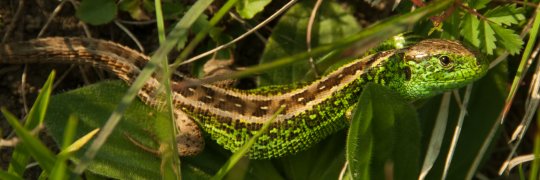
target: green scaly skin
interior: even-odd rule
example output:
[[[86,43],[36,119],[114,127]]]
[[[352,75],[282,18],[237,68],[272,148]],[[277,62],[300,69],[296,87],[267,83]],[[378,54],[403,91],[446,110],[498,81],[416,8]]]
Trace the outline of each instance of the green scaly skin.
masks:
[[[348,122],[343,117],[350,108],[354,106],[364,86],[368,83],[377,83],[389,87],[407,99],[414,100],[428,97],[442,92],[461,87],[483,76],[487,70],[487,64],[486,60],[456,42],[436,39],[422,41],[408,48],[387,51],[383,53],[392,54],[388,57],[381,57],[379,63],[368,69],[345,87],[333,93],[330,98],[316,105],[312,108],[284,121],[271,124],[268,132],[259,138],[248,153],[251,159],[264,159],[278,157],[294,153],[306,149],[331,134],[347,126]],[[191,116],[196,118],[202,127],[217,143],[234,152],[241,147],[262,127],[263,123],[248,122],[240,119],[231,119],[227,122],[220,121],[220,117],[211,113],[185,109]],[[278,88],[286,91],[277,94],[286,93],[295,89],[286,86]],[[257,91],[246,91],[245,93],[261,94],[265,92],[268,88]],[[363,58],[351,63],[370,60],[368,58]],[[269,96],[276,95],[275,90]],[[334,72],[342,70],[338,69]]]

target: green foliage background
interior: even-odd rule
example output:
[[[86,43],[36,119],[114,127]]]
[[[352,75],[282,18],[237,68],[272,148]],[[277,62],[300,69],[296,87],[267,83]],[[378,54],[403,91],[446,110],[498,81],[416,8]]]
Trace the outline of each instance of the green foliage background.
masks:
[[[505,53],[519,57],[525,43],[518,33],[527,27],[527,21],[531,21],[534,8],[511,3],[493,2],[487,0],[464,0],[458,4],[448,1],[437,1],[438,5],[428,3],[431,8],[411,10],[413,6],[410,0],[397,4],[395,10],[366,27],[358,24],[362,8],[354,5],[355,1],[323,1],[313,24],[308,22],[316,1],[301,1],[291,7],[271,25],[263,45],[264,50],[254,54],[252,50],[240,48],[250,46],[249,42],[241,42],[218,52],[217,56],[231,59],[244,56],[260,58],[238,63],[242,64],[262,65],[230,76],[235,77],[258,74],[257,87],[308,82],[316,78],[314,71],[321,73],[339,64],[361,56],[370,49],[394,35],[405,33],[406,39],[442,38],[459,40],[475,47],[491,60]],[[173,175],[187,179],[206,179],[223,175],[228,179],[337,179],[342,176],[355,179],[376,179],[391,176],[397,179],[415,179],[419,174],[424,160],[429,149],[428,145],[437,116],[441,97],[435,97],[410,104],[383,88],[375,85],[367,87],[360,98],[349,129],[338,132],[306,151],[294,155],[268,160],[254,160],[242,159],[228,171],[221,170],[232,154],[207,138],[207,148],[198,156],[181,158],[181,169]],[[207,12],[201,16],[191,17],[195,8],[202,12],[207,7],[183,3],[179,1],[163,1],[163,10],[149,0],[125,0],[118,4],[112,0],[82,0],[76,14],[79,19],[94,26],[111,23],[121,14],[128,14],[134,20],[153,19],[153,13],[163,14],[168,22],[176,23],[181,18],[192,17],[192,27],[166,29],[171,32],[181,32],[177,39],[168,39],[180,53],[203,52],[227,42],[244,32],[226,14],[221,22],[218,13]],[[151,149],[157,149],[163,144],[152,137],[161,135],[154,120],[168,116],[135,100],[85,173],[89,176],[125,179],[149,179],[161,176],[166,177],[163,166],[164,162],[177,157],[166,157],[146,151],[133,143],[131,138]],[[487,75],[473,85],[468,111],[452,162],[446,175],[446,179],[461,179],[472,178],[468,172],[476,172],[480,170],[473,162],[478,158],[482,159],[480,167],[497,165],[484,164],[490,160],[491,148],[485,153],[479,153],[482,145],[496,124],[508,93],[508,79],[516,69],[513,64],[504,61],[494,65]],[[81,137],[96,128],[102,127],[126,91],[126,86],[119,82],[104,82],[53,96],[47,110],[45,125],[57,142],[62,145],[65,128],[73,114],[79,119],[75,137]],[[250,23],[258,23],[283,6],[283,2],[272,2],[268,0],[240,0],[227,2],[234,3],[234,10],[229,10]],[[447,110],[449,115],[440,154],[426,179],[439,179],[443,176],[444,160],[448,151],[452,134],[460,112],[460,107],[454,99]],[[52,171],[54,165],[41,164],[43,157],[64,163],[68,157],[77,163],[87,146],[83,146],[83,150],[69,156],[52,155],[32,156],[47,173]],[[0,172],[0,177],[21,178],[24,170],[12,169]],[[307,52],[306,33],[310,25],[312,29],[311,44],[313,51]],[[385,165],[390,161],[394,163],[394,175],[384,174]],[[440,26],[434,27],[429,15],[442,15]],[[312,57],[317,65],[315,71],[306,59],[300,57]],[[20,158],[20,163],[26,164],[31,155]],[[191,70],[199,75],[201,65],[197,65]],[[200,38],[201,43],[197,46],[197,36],[205,37],[208,32],[208,39]],[[213,6],[219,10],[221,4],[214,2]],[[489,141],[496,142],[499,137],[495,136]],[[71,174],[70,170],[63,170],[64,174]],[[459,94],[465,94],[464,90],[458,90]]]

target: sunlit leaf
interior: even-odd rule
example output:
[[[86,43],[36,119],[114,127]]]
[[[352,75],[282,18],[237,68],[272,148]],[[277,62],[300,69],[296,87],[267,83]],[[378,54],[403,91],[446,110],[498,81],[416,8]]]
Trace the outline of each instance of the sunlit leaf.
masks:
[[[493,54],[493,51],[496,47],[495,43],[496,39],[495,37],[495,33],[491,27],[488,22],[484,21],[483,20],[480,24],[480,33],[479,35],[481,39],[480,43],[481,48],[488,54]]]
[[[507,25],[518,24],[519,22],[524,20],[525,18],[523,14],[523,8],[517,8],[515,4],[506,4],[508,5],[504,5],[498,6],[485,12],[484,15],[488,20],[499,25]]]
[[[270,0],[240,0],[236,5],[236,10],[239,14],[242,17],[246,19],[250,19],[252,18],[258,13],[264,10],[264,7],[270,3],[272,1]]]
[[[503,47],[511,54],[516,54],[520,52],[524,43],[520,36],[516,34],[513,30],[505,28],[493,23],[489,23],[490,27],[492,28],[495,33],[495,36],[499,39],[499,43],[498,44]]]
[[[480,46],[480,42],[479,35],[480,34],[479,30],[479,26],[480,22],[476,16],[470,14],[466,14],[463,19],[461,26],[462,27],[460,32],[464,39],[475,46],[478,47]]]

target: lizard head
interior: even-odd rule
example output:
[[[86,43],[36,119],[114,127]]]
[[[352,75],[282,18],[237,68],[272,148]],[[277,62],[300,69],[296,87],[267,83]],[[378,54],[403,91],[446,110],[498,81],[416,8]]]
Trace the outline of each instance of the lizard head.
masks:
[[[439,39],[428,39],[420,42],[412,46],[402,50],[398,55],[399,73],[405,78],[395,78],[389,82],[390,87],[394,87],[400,94],[408,99],[418,99],[428,97],[442,92],[447,91],[464,86],[478,79],[487,73],[488,63],[484,57],[472,50],[464,46],[458,42]]]

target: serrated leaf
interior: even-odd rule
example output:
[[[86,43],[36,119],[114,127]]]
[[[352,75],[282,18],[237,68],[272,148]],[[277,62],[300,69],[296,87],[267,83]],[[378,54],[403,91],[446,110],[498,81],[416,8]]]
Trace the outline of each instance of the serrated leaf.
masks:
[[[117,12],[117,8],[116,4],[114,0],[82,0],[79,7],[76,12],[76,17],[87,23],[94,25],[98,25],[105,24],[113,20],[116,16]]]
[[[241,1],[236,4],[236,10],[239,14],[242,17],[246,19],[250,19],[252,18],[258,13],[264,10],[264,7],[270,3],[272,1],[270,0],[239,0]]]
[[[480,46],[483,51],[490,55],[494,54],[493,53],[493,51],[496,47],[495,42],[496,42],[495,33],[487,21],[482,21],[482,23],[480,25],[480,35],[479,35],[481,39]]]
[[[506,5],[498,6],[493,9],[488,10],[484,15],[488,20],[499,25],[509,25],[516,24],[525,19],[525,17],[523,14],[523,8],[517,8],[515,4],[509,4],[511,5]]]
[[[470,14],[466,14],[462,22],[461,27],[462,27],[460,32],[462,36],[463,34],[464,39],[473,45],[477,47],[481,46],[480,45],[479,34],[479,25],[480,23],[476,16]]]
[[[504,47],[511,55],[519,53],[524,43],[520,36],[516,34],[513,30],[504,28],[501,26],[494,23],[489,23],[490,27],[492,28],[495,33],[495,36],[499,39],[498,44]]]

